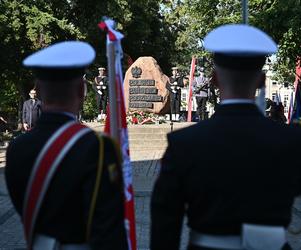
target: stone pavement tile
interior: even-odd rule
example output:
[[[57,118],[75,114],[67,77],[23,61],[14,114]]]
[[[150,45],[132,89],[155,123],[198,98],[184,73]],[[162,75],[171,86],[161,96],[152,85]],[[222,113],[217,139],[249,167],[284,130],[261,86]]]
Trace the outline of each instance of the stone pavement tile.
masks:
[[[135,197],[136,217],[136,231],[138,246],[138,250],[148,250],[150,242],[149,243],[150,229],[150,195],[143,197]],[[183,225],[183,230],[181,239],[181,250],[185,250],[187,248],[188,236],[188,229],[186,225],[186,220]]]
[[[293,205],[292,214],[292,219],[290,224],[288,228],[287,237],[290,244],[293,248],[293,249],[300,250],[301,250],[301,196],[300,196],[296,198]]]
[[[0,196],[7,195],[8,195],[8,193],[4,179],[4,169],[0,169]]]
[[[21,222],[19,217],[14,210],[10,217],[6,219],[6,221],[2,224],[0,224],[0,249],[6,250],[11,249],[24,249],[26,248],[22,227]]]

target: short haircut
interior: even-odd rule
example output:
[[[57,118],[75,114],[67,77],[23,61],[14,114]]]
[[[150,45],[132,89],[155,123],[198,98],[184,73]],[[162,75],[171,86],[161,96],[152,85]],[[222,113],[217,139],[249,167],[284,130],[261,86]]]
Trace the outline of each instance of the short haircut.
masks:
[[[222,67],[215,65],[215,68],[219,83],[225,86],[227,86],[231,88],[240,92],[241,91],[245,91],[250,88],[254,86],[260,79],[262,71],[258,69],[246,70],[238,70],[230,69]]]
[[[53,104],[62,105],[69,104],[73,101],[77,94],[78,88],[81,82],[82,78],[80,77],[81,78],[76,78],[71,80],[59,81],[53,81],[39,80],[38,83],[42,101],[47,104]]]

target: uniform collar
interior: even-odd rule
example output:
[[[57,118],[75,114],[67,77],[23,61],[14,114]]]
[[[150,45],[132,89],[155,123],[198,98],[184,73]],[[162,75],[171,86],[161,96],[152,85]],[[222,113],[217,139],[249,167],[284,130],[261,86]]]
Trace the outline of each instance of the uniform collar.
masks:
[[[233,99],[229,99],[223,100],[219,103],[222,105],[235,104],[255,104],[255,101],[253,100],[240,98],[237,98]]]
[[[254,102],[250,103],[244,102],[246,103],[236,102],[237,103],[232,102],[234,103],[230,103],[219,105],[214,114],[213,117],[222,116],[263,116],[263,115],[255,104]]]
[[[37,125],[48,124],[63,124],[70,121],[76,121],[76,119],[75,115],[72,114],[67,112],[42,112],[42,113],[37,123]]]

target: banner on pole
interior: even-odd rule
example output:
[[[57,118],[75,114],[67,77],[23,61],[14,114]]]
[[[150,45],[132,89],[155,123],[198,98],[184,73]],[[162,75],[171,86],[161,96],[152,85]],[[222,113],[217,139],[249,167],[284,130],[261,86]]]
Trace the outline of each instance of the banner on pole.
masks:
[[[195,57],[192,57],[191,65],[190,70],[189,82],[188,99],[188,107],[187,122],[191,122],[192,118],[192,98],[193,100],[192,91],[192,86],[194,78],[194,74],[195,70],[196,61]]]
[[[115,79],[116,84],[115,84],[117,96],[117,116],[117,120],[115,121],[110,120],[110,109],[108,109],[108,113],[105,126],[105,131],[107,134],[111,134],[110,127],[110,123],[116,123],[118,128],[118,136],[117,140],[120,144],[122,157],[122,167],[124,184],[125,204],[125,226],[127,233],[127,237],[129,248],[131,250],[137,250],[135,223],[134,194],[132,182],[132,171],[130,157],[129,145],[128,132],[126,120],[125,102],[124,98],[123,87],[123,78],[121,60],[123,56],[123,53],[121,45],[121,40],[123,37],[123,35],[114,29],[115,24],[113,20],[108,19],[100,23],[99,26],[101,29],[107,32],[107,48],[110,43],[114,43],[115,51],[115,72],[116,74]]]

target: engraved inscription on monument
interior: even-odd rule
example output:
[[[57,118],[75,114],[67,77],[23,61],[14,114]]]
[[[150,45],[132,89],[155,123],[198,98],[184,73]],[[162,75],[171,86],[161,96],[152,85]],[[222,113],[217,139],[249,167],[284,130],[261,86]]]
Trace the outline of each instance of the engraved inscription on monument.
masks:
[[[137,79],[140,78],[142,73],[142,69],[141,68],[136,66],[131,69],[132,77],[136,79],[130,79],[129,82],[129,108],[134,108],[143,109],[147,108],[152,109],[154,104],[154,102],[162,102],[163,100],[162,96],[158,95],[158,90],[155,86],[155,80],[151,79]]]
[[[160,67],[154,58],[150,57],[139,57],[130,67],[126,72],[124,82],[125,104],[127,111],[143,111],[163,115],[167,113],[169,109],[169,92],[166,88],[166,84],[167,84],[169,80],[167,76],[163,73]]]

